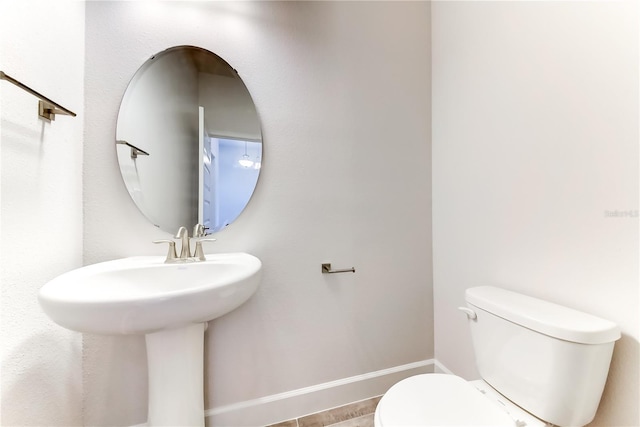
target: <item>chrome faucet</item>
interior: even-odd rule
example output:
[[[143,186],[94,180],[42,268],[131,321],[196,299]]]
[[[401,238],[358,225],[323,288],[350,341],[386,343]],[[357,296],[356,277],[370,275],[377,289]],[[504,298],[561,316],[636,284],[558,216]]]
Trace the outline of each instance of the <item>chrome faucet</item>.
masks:
[[[190,244],[190,239],[186,227],[181,226],[175,236],[175,239],[181,239],[181,246],[180,257],[179,257],[182,262],[186,262],[191,255]]]
[[[209,242],[214,241],[217,239],[209,238],[205,238],[205,231],[207,228],[200,224],[195,224],[193,231],[193,236],[196,242],[196,246],[192,255],[191,253],[190,244],[190,240],[187,228],[183,226],[180,227],[174,238],[176,239],[180,239],[181,243],[180,257],[177,256],[176,247],[176,241],[165,239],[153,241],[153,243],[169,243],[169,249],[164,263],[186,263],[191,262],[206,261],[206,257],[203,250],[202,245],[203,242]]]

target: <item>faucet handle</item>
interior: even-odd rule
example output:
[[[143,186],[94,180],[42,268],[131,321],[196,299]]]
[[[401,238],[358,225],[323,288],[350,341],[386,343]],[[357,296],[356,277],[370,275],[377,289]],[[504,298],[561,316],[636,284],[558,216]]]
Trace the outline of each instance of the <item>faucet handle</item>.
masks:
[[[156,240],[152,242],[155,244],[168,243],[169,245],[168,251],[166,256],[165,263],[169,263],[174,262],[177,258],[176,248],[175,241],[171,240],[163,239],[161,240]]]
[[[194,255],[199,261],[206,261],[206,257],[203,250],[202,243],[203,242],[213,242],[217,240],[214,238],[200,238],[196,240],[196,246],[195,250]]]

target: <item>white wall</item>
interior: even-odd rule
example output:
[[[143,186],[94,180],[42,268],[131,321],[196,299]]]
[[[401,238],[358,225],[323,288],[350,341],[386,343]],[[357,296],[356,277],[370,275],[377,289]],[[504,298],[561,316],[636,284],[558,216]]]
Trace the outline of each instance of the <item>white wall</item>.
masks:
[[[5,81],[0,81],[1,194],[0,246],[1,309],[2,377],[1,386],[2,426],[82,426],[82,376],[81,335],[61,328],[45,317],[37,302],[37,292],[42,285],[57,275],[80,266],[82,262],[82,171],[84,55],[84,4],[80,2],[18,2],[2,1],[0,5],[0,69],[78,114],[76,118],[58,116],[51,124],[37,118],[38,102],[36,98]]]
[[[260,123],[255,106],[245,87],[238,78],[204,73],[199,73],[199,89],[200,105],[205,106],[205,122],[208,133],[212,136],[251,140],[256,141],[261,139]]]
[[[639,426],[639,361],[638,222],[638,7],[636,1],[602,2],[437,2],[432,5],[433,121],[433,198],[435,337],[436,358],[451,370],[468,378],[477,378],[466,319],[455,307],[462,305],[465,288],[491,283],[572,307],[618,322],[624,335],[616,347],[605,396],[593,426]],[[635,217],[610,217],[606,211],[630,211]]]
[[[90,2],[86,3],[86,133],[84,189],[85,264],[131,255],[164,253],[150,240],[169,237],[148,223],[133,205],[119,175],[114,147],[115,119],[125,85],[145,58],[170,46],[190,43],[219,54],[239,71],[255,102],[263,127],[265,157],[258,185],[250,205],[232,225],[218,235],[213,251],[246,251],[261,258],[264,268],[263,283],[255,296],[238,310],[212,323],[206,335],[206,408],[214,408],[431,358],[433,354],[431,283],[430,191],[430,73],[429,4],[420,2]],[[143,338],[84,336],[85,423],[89,425],[128,425],[143,422],[146,417],[146,364]],[[343,396],[334,396],[280,413],[281,419],[344,403]],[[337,267],[357,267],[354,275],[320,275],[320,263],[330,261]]]

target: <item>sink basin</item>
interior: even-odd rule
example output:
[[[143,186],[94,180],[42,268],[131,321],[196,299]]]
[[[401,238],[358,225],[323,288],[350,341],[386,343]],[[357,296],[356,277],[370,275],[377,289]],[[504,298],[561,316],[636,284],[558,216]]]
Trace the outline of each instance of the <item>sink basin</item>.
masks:
[[[250,298],[257,289],[260,278],[261,263],[259,259],[247,253],[207,254],[207,261],[187,263],[164,264],[164,256],[149,256],[125,258],[86,266],[61,275],[44,285],[39,292],[39,301],[44,311],[53,321],[66,328],[81,332],[103,334],[146,334],[196,323],[202,323],[221,316],[233,310]]]
[[[259,259],[247,253],[209,254],[206,261],[184,263],[164,264],[165,256],[134,257],[99,263],[80,268],[61,275],[44,285],[38,295],[40,304],[46,314],[57,324],[75,331],[100,334],[145,334],[148,368],[148,427],[185,426],[204,427],[203,369],[204,337],[207,322],[234,310],[254,294],[260,281],[261,263]]]

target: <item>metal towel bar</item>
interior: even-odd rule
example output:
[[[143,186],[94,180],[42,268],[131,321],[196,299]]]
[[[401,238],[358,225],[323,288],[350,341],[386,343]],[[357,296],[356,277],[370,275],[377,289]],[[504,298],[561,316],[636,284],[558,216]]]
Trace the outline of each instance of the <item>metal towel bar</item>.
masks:
[[[138,155],[144,155],[148,156],[150,155],[147,151],[143,150],[128,142],[123,140],[117,140],[116,143],[117,144],[125,145],[131,148],[131,157],[132,159],[136,159]]]
[[[20,82],[2,71],[0,71],[0,80],[5,80],[33,95],[40,99],[38,105],[38,116],[50,121],[55,119],[55,114],[61,114],[76,117],[75,113],[65,108],[43,95]]]
[[[331,264],[329,263],[324,263],[321,265],[322,269],[322,273],[325,274],[331,274],[338,273],[351,272],[355,273],[355,269],[354,267],[347,269],[332,270],[331,268]]]

